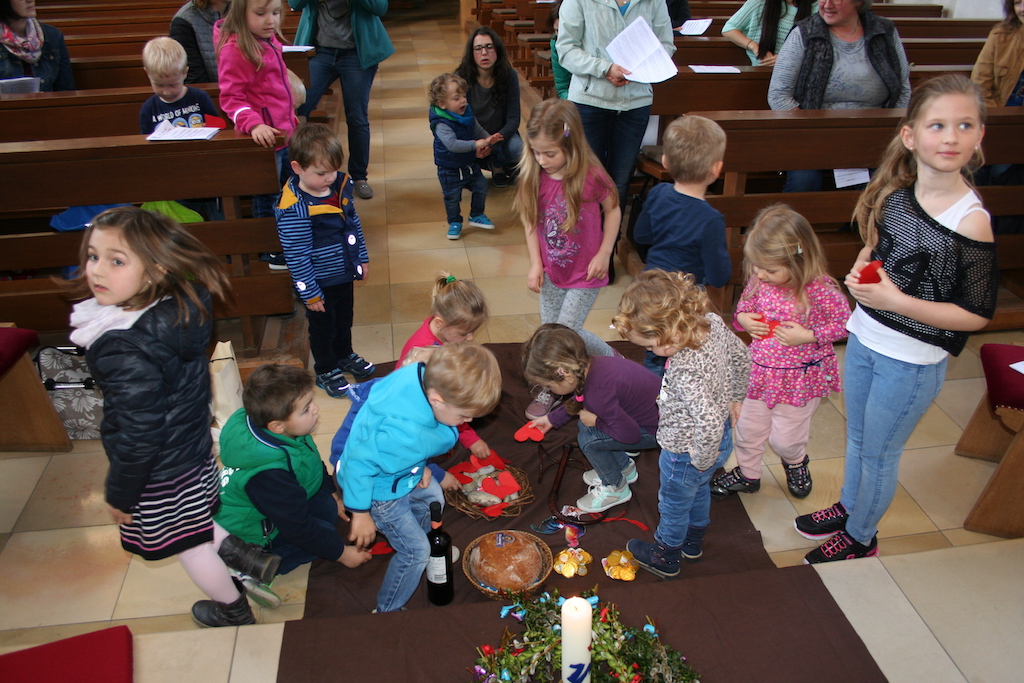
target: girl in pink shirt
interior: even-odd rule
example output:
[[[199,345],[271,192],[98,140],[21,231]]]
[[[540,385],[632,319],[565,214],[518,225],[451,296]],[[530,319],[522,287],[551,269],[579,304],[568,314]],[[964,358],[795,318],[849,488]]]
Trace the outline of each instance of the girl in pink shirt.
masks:
[[[847,336],[845,325],[851,309],[835,280],[827,274],[827,264],[820,244],[807,220],[784,204],[764,208],[755,218],[744,247],[744,266],[748,280],[735,312],[734,326],[751,334],[752,369],[747,395],[735,428],[735,449],[738,467],[715,478],[710,485],[712,494],[721,498],[734,493],[759,491],[764,447],[768,442],[784,463],[790,494],[800,499],[809,495],[812,485],[806,450],[811,420],[823,396],[842,389],[833,343]]]

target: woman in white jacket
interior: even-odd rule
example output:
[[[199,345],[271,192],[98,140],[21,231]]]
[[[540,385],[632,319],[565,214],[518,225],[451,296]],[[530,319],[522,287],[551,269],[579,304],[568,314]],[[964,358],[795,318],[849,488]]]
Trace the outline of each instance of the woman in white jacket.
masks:
[[[621,206],[625,204],[626,193],[650,114],[652,99],[652,85],[628,80],[628,72],[612,61],[606,50],[608,44],[623,30],[641,16],[645,19],[670,55],[675,51],[670,20],[665,0],[564,0],[559,11],[560,22],[556,44],[560,62],[572,75],[567,99],[577,104],[583,123],[587,140],[617,187]]]

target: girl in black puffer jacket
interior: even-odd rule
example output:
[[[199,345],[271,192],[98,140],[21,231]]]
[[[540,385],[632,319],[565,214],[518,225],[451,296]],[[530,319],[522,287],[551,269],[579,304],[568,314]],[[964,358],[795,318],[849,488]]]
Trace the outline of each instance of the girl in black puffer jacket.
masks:
[[[214,524],[211,513],[218,501],[219,473],[212,452],[209,405],[210,387],[206,350],[212,332],[212,294],[223,299],[230,286],[214,254],[170,218],[131,207],[111,209],[97,216],[82,238],[80,275],[70,283],[74,293],[87,298],[73,307],[71,341],[86,348],[86,359],[105,397],[101,436],[110,465],[105,494],[113,518],[119,524],[123,548],[150,561],[177,555],[188,574],[212,600],[197,603],[192,614],[205,625],[255,623],[244,592],[239,590],[217,550],[228,533]]]

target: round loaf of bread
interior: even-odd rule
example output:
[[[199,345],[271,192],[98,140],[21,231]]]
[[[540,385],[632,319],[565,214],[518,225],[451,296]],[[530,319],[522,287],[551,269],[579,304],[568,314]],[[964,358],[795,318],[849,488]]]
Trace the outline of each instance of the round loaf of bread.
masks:
[[[516,591],[528,589],[540,579],[543,566],[543,558],[540,550],[531,536],[510,530],[489,533],[481,537],[473,549],[469,558],[470,570],[478,582],[495,589]]]

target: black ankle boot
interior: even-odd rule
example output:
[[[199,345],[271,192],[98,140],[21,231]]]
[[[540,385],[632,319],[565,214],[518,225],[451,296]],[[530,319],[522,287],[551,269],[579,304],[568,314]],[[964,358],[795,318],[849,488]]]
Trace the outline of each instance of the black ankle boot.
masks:
[[[257,544],[248,543],[233,535],[229,535],[221,544],[218,553],[227,566],[241,573],[252,577],[264,584],[270,584],[276,575],[282,559],[267,552]]]
[[[195,622],[202,627],[216,627],[249,625],[257,623],[247,599],[244,587],[238,580],[233,578],[234,583],[240,594],[240,598],[229,604],[220,603],[213,600],[204,600],[196,602],[192,608],[192,615]]]
[[[689,526],[687,535],[682,546],[681,551],[682,557],[690,562],[697,562],[702,556],[702,544],[705,533],[707,527],[699,527]]]

